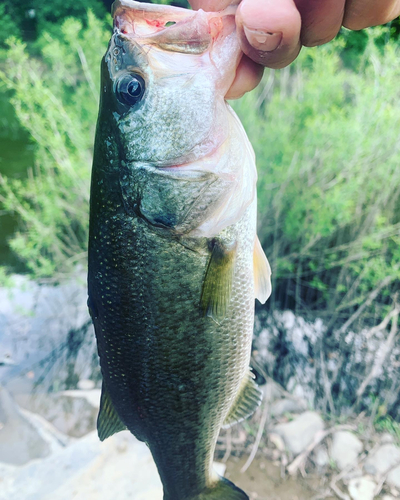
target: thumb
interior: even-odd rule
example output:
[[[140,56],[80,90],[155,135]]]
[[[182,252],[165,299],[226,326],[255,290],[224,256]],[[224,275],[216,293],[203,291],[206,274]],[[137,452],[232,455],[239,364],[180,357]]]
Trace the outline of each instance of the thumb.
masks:
[[[240,42],[243,52],[251,59],[257,63],[272,68],[281,68],[291,63],[297,56],[301,48],[300,38],[301,18],[293,0],[242,0],[236,14],[236,20]]]

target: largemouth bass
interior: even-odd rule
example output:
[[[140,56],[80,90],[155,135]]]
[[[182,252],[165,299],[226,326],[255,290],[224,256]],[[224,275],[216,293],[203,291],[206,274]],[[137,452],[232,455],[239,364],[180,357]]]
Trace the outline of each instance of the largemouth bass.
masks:
[[[97,127],[92,178],[89,253],[89,309],[95,326],[103,380],[98,432],[101,441],[124,428],[149,445],[163,483],[165,500],[248,499],[244,492],[212,471],[212,459],[219,430],[252,415],[262,397],[249,369],[255,297],[264,303],[270,293],[269,266],[256,235],[256,172],[254,154],[241,123],[223,97],[232,83],[241,53],[235,30],[234,9],[215,13],[196,12],[174,7],[119,0],[113,4],[114,32],[102,64],[101,102]]]

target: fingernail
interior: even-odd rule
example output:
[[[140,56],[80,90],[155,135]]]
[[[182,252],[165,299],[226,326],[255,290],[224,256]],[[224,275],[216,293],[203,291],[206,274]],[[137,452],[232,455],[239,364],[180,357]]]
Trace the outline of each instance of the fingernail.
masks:
[[[243,26],[245,34],[249,42],[254,48],[267,52],[272,52],[278,48],[282,40],[283,32],[278,32],[274,33],[251,29]]]

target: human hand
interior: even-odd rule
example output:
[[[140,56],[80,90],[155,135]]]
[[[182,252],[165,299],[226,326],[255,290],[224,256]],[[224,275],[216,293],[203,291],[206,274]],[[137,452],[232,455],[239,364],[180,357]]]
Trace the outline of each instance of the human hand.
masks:
[[[226,97],[230,99],[237,98],[256,87],[261,79],[264,67],[281,68],[291,63],[297,56],[302,46],[312,46],[321,45],[332,40],[343,26],[353,30],[358,30],[371,26],[386,23],[400,15],[400,0],[241,0],[188,0],[194,9],[201,8],[206,11],[222,10],[231,4],[239,4],[236,14],[236,22],[241,45],[244,55],[237,70],[236,77]]]

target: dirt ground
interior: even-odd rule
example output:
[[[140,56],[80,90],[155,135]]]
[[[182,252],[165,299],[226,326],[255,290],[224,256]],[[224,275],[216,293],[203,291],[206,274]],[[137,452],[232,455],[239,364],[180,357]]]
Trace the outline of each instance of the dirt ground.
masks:
[[[328,488],[324,487],[324,483],[327,479],[315,476],[309,476],[305,478],[299,477],[294,478],[287,475],[282,477],[280,467],[275,465],[267,459],[255,458],[246,472],[242,473],[241,469],[246,461],[247,457],[239,459],[231,456],[227,463],[226,478],[231,480],[248,494],[251,500],[315,500],[320,499],[335,500],[335,497],[330,496],[326,496]]]

